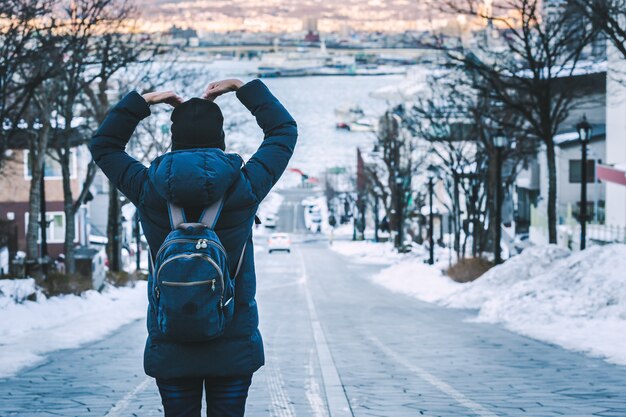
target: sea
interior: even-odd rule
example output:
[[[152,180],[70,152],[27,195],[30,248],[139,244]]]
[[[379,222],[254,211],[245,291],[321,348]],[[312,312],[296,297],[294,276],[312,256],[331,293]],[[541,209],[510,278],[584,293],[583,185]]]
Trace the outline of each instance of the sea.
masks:
[[[356,149],[370,150],[375,140],[374,132],[352,132],[335,128],[337,120],[335,108],[357,105],[364,110],[365,118],[379,118],[393,103],[389,99],[375,98],[372,93],[404,81],[404,75],[386,75],[384,76],[320,76],[277,78],[268,78],[263,81],[291,114],[297,122],[299,134],[297,147],[289,166],[293,169],[297,169],[314,178],[322,178],[327,169],[340,167],[351,173],[356,169]],[[244,156],[250,156],[262,141],[264,135],[247,111],[236,99],[232,93],[215,100],[222,108],[225,120],[227,144]],[[206,64],[207,79],[205,84],[216,79],[231,78],[239,78],[245,82],[254,78],[253,73],[257,65],[256,61],[218,60]]]

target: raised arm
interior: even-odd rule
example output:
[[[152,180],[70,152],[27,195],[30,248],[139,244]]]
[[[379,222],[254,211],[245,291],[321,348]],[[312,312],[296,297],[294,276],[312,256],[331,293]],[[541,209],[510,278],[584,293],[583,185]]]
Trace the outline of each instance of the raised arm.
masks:
[[[260,202],[266,196],[285,170],[290,159],[293,154],[298,135],[296,122],[290,114],[270,91],[261,80],[254,80],[242,86],[238,89],[236,94],[239,100],[251,111],[264,134],[264,140],[258,149],[242,169],[252,185],[253,191]]]
[[[89,146],[93,159],[115,186],[134,204],[138,203],[142,187],[147,177],[147,168],[141,163],[133,158],[125,152],[125,148],[139,122],[151,114],[149,104],[166,103],[174,106],[183,101],[174,92],[154,93],[149,93],[143,96],[134,91],[124,96],[120,102],[112,108],[90,141]]]

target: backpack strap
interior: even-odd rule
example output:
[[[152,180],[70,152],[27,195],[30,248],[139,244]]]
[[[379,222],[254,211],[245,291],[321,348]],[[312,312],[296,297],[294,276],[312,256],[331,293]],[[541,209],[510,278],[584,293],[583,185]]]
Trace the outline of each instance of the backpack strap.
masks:
[[[245,242],[240,256],[237,265],[235,273],[232,278],[234,281],[237,277],[240,271],[245,253],[246,251],[247,243],[247,239],[246,242]]]
[[[181,224],[186,222],[186,218],[182,207],[177,206],[172,203],[168,201],[168,210],[170,222],[171,229],[174,230]]]
[[[201,215],[198,223],[200,223],[213,230],[223,207],[223,197],[207,208],[204,209]],[[183,208],[175,205],[168,201],[168,210],[171,229],[174,230],[178,228],[182,224],[187,223],[186,217]]]
[[[210,229],[214,229],[224,204],[224,197],[221,197],[220,199],[207,208],[204,209],[200,217],[199,222],[204,225]]]

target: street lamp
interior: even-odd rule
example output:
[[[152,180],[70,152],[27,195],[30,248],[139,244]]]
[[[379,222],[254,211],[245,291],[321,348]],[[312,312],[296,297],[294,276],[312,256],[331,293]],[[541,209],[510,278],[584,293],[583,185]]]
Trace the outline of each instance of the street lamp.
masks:
[[[434,184],[434,180],[437,176],[437,167],[431,164],[427,169],[428,186],[429,196],[429,262],[430,266],[434,264],[434,233],[433,210],[433,202]]]
[[[404,178],[397,171],[395,180],[396,186],[396,196],[397,200],[396,204],[397,230],[397,245],[398,251],[402,252],[403,240],[403,231],[404,193]]]
[[[494,263],[499,265],[502,261],[501,252],[501,216],[503,193],[502,178],[503,150],[508,146],[509,140],[502,129],[500,129],[492,136],[492,142],[496,152],[496,180],[495,178],[496,193],[494,205],[494,216],[495,224],[493,225],[494,233]]]
[[[586,115],[583,115],[581,121],[575,126],[578,133],[581,144],[581,151],[582,155],[581,162],[581,194],[580,213],[579,211],[581,229],[580,244],[580,249],[584,250],[586,246],[586,227],[587,191],[587,144],[591,138],[592,126],[587,122]]]

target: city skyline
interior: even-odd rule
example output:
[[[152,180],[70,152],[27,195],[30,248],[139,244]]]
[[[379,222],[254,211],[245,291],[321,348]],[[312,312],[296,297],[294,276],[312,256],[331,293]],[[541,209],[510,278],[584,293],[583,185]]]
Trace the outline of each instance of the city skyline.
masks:
[[[242,29],[253,32],[291,32],[303,30],[305,20],[309,18],[316,19],[318,30],[322,32],[337,32],[349,30],[366,31],[398,32],[410,30],[428,30],[438,28],[446,24],[446,19],[429,5],[429,1],[403,0],[347,0],[339,4],[313,0],[298,1],[294,0],[234,0],[230,1],[220,0],[165,0],[155,1],[139,0],[138,7],[140,14],[138,25],[140,30],[149,32],[164,31],[175,25],[179,27],[190,28],[203,32],[223,32]]]

